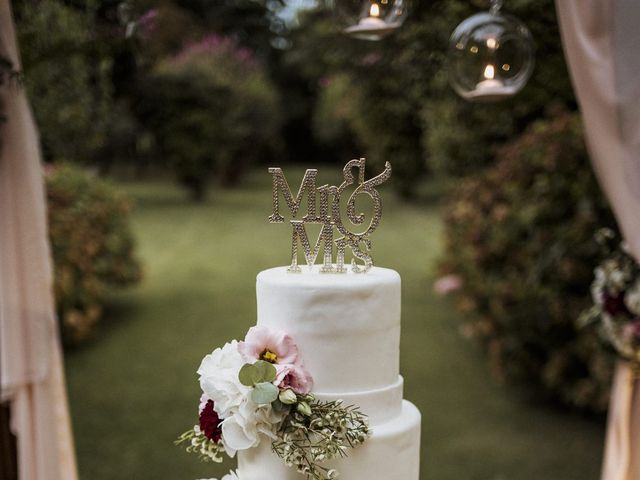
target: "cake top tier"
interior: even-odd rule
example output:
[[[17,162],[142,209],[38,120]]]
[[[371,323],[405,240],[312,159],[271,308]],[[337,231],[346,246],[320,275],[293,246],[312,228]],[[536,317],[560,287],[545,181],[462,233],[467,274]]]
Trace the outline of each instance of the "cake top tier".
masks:
[[[399,273],[389,269],[373,267],[365,276],[349,272],[343,275],[322,274],[315,270],[296,274],[288,273],[286,266],[262,271],[257,278],[258,324],[287,332],[299,346],[308,369],[313,372],[316,383],[315,392],[327,392],[364,391],[386,387],[397,382],[399,370],[400,309],[401,285]]]

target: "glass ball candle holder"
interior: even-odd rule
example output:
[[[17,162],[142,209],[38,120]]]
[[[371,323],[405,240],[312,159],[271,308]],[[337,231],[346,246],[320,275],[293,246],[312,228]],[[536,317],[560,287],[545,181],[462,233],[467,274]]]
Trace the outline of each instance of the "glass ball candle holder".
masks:
[[[342,32],[347,35],[355,38],[367,40],[379,40],[400,28],[408,16],[408,0],[330,0],[330,4],[333,9]]]
[[[534,63],[534,44],[532,35],[526,26],[514,17],[500,13],[500,3],[494,0],[491,11],[480,13],[466,19],[456,28],[451,37],[448,52],[448,67],[450,84],[459,95],[470,101],[497,101],[513,96],[525,86],[533,71]]]

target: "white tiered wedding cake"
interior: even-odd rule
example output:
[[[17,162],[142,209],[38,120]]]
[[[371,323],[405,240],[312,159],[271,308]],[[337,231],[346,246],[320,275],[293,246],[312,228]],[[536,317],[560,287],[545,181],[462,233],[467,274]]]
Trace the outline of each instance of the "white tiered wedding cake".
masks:
[[[403,399],[403,380],[399,373],[401,282],[397,271],[373,267],[370,235],[381,224],[382,200],[377,188],[391,176],[391,165],[387,162],[382,173],[366,181],[364,158],[348,161],[343,170],[343,181],[340,185],[316,187],[317,169],[307,169],[297,194],[293,195],[281,169],[269,168],[273,181],[272,223],[284,223],[280,202],[282,196],[292,217],[291,265],[262,271],[257,278],[257,325],[249,330],[244,340],[228,342],[205,357],[197,371],[202,392],[199,409],[199,423],[179,437],[177,443],[206,461],[221,462],[224,454],[238,457],[238,471],[225,476],[222,480],[331,480],[339,477],[348,480],[419,480],[420,414],[416,407]],[[364,225],[365,215],[356,209],[356,197],[368,196],[374,209],[368,227],[353,233],[350,228]],[[306,224],[321,224],[321,230],[315,246],[309,241]],[[308,266],[298,266],[299,245]],[[296,220],[306,195],[307,213]],[[321,248],[324,252],[322,265],[314,265]],[[351,250],[351,266],[345,265],[345,252]]]
[[[401,302],[401,281],[398,273],[389,269],[374,267],[364,275],[350,272],[342,275],[321,274],[318,268],[296,274],[288,273],[286,266],[261,272],[257,278],[258,325],[287,332],[296,342],[304,354],[305,366],[314,376],[314,396],[320,400],[343,400],[345,405],[357,405],[369,418],[372,435],[364,444],[348,452],[348,457],[333,461],[330,466],[340,472],[340,478],[347,480],[419,480],[420,414],[414,405],[403,399],[403,380],[399,373],[399,353]],[[283,463],[272,451],[270,442],[264,441],[257,447],[238,452],[238,475],[241,480],[261,480],[265,478],[280,480],[300,480],[306,478]]]

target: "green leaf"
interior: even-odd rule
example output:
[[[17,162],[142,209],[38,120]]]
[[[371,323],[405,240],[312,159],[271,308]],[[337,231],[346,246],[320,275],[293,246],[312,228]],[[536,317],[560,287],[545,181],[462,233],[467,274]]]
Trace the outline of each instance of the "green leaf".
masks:
[[[278,395],[278,388],[271,383],[265,382],[256,384],[250,398],[257,404],[270,404],[277,399]]]
[[[259,371],[260,377],[259,381],[264,382],[272,382],[275,380],[277,373],[276,368],[270,363],[262,360],[258,360],[253,366]]]
[[[278,399],[276,399],[273,403],[272,401],[272,406],[275,412],[280,413],[288,412],[291,408],[291,406],[290,405],[286,405],[283,403]]]
[[[252,388],[255,384],[262,382],[260,370],[251,364],[246,364],[239,370],[239,380],[241,384]]]

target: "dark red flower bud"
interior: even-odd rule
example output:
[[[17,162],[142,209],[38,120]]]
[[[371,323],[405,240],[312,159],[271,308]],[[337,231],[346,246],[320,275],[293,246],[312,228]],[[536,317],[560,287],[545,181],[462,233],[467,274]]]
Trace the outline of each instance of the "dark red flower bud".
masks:
[[[220,425],[222,421],[220,419],[217,413],[214,409],[214,401],[209,400],[200,414],[199,419],[200,429],[209,440],[216,442],[220,441],[222,434]]]

